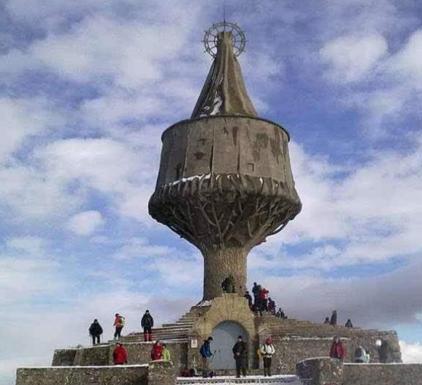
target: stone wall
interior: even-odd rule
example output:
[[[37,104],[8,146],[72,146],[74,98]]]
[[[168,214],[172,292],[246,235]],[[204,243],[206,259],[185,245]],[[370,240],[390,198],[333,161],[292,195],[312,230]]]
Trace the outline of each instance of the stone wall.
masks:
[[[112,360],[111,362],[109,358],[110,345],[105,345],[103,346],[87,347],[80,349],[78,349],[75,355],[75,359],[73,365],[81,366],[108,365],[112,364]]]
[[[177,375],[179,374],[178,370],[172,363],[155,361],[156,362],[151,362],[149,366],[148,385],[175,385]]]
[[[312,358],[299,362],[297,365],[297,374],[300,379],[308,385],[343,385],[343,364],[340,360],[327,358]],[[373,385],[377,384],[369,384]],[[386,384],[378,384],[382,385]]]
[[[422,385],[422,364],[345,364],[343,371],[343,385],[365,385],[369,384],[374,385]]]
[[[17,374],[16,385],[86,385],[90,384],[101,385],[148,385],[148,365],[140,365],[136,366],[78,367],[77,366],[71,367],[33,368],[22,368],[17,370]]]
[[[74,365],[75,359],[76,354],[78,349],[74,348],[76,349],[58,349],[54,351],[54,357],[53,355],[52,365],[55,366],[70,366]]]
[[[400,364],[396,363],[390,364],[383,364],[379,363],[371,364],[360,364],[344,363],[339,360],[321,357],[323,358],[313,358],[299,362],[297,365],[297,375],[309,385],[422,385],[422,364]]]
[[[273,368],[274,373],[287,374],[294,374],[296,370],[296,365],[298,362],[311,357],[321,357],[328,356],[332,342],[332,338],[312,338],[290,337],[280,338],[276,336],[273,338],[273,342],[276,352],[273,357]],[[350,345],[350,340],[343,340],[346,348]],[[262,367],[262,359],[259,366]]]
[[[151,355],[152,343],[132,343],[124,345],[128,352],[128,364],[133,364],[146,363],[151,361]],[[172,362],[173,362],[176,369],[180,371],[187,366],[187,343],[177,343],[167,342],[166,345],[170,352]],[[110,349],[110,354],[112,354],[112,349]],[[110,356],[110,360],[112,360],[112,356]]]
[[[104,366],[113,364],[112,354],[114,349],[114,344],[103,345],[92,347],[87,347],[75,349],[61,349],[55,351],[52,364],[54,366]],[[152,342],[132,342],[123,344],[128,352],[128,364],[133,365],[146,364],[150,362],[151,356]],[[170,352],[173,363],[178,370],[185,368],[187,364],[187,342],[168,342],[166,345]]]

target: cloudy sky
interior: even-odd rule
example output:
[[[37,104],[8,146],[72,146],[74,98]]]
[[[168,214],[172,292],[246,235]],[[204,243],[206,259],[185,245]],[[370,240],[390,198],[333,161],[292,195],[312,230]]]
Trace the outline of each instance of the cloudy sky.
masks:
[[[138,329],[143,309],[150,308],[158,323],[177,318],[202,297],[202,260],[198,251],[147,216],[147,203],[155,185],[161,145],[159,136],[167,126],[190,115],[211,63],[200,42],[205,28],[222,18],[222,1],[166,0],[155,1],[135,0],[0,0],[0,299],[1,315],[0,384],[11,385],[16,366],[49,364],[55,347],[89,343],[87,328],[94,317],[99,318],[109,338],[115,311],[127,316],[127,331]],[[351,317],[356,325],[398,330],[406,361],[422,361],[422,108],[422,3],[415,0],[363,0],[277,1],[227,0],[227,19],[238,22],[247,33],[247,49],[240,59],[247,87],[260,116],[282,123],[291,134],[290,152],[297,186],[304,210],[285,230],[252,252],[249,261],[249,282],[262,281],[289,316],[319,321],[336,308],[341,322]]]

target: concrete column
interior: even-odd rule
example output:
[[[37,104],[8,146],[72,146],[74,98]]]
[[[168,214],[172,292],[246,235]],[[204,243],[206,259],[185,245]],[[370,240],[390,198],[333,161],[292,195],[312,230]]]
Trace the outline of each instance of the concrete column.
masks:
[[[209,300],[222,295],[223,291],[221,285],[224,279],[228,277],[230,274],[234,276],[236,292],[243,295],[246,289],[247,273],[247,252],[242,248],[223,248],[225,249],[211,250],[207,250],[204,254],[204,300]]]

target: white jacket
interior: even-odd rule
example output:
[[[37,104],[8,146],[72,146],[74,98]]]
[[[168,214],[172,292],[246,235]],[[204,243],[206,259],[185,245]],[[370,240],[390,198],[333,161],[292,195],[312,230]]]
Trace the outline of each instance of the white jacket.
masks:
[[[273,345],[272,344],[268,345],[269,344],[263,344],[260,349],[261,355],[264,357],[270,357],[275,353],[275,349]]]

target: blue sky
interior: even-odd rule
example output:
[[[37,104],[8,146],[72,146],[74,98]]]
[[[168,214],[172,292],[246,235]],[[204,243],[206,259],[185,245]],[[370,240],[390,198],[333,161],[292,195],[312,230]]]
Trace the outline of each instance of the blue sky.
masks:
[[[189,1],[89,0],[68,2],[61,0],[4,0],[0,2],[0,298],[2,317],[0,363],[0,384],[11,384],[15,366],[49,364],[54,348],[89,342],[86,329],[93,318],[99,318],[110,337],[113,314],[119,311],[127,316],[127,331],[139,328],[140,316],[147,306],[159,322],[175,319],[201,298],[202,260],[198,251],[147,215],[147,202],[155,186],[163,130],[172,123],[190,116],[211,63],[201,44],[203,31],[222,17],[222,1]],[[260,115],[283,125],[291,134],[290,152],[296,184],[303,203],[302,213],[281,233],[254,250],[249,258],[249,280],[263,282],[289,316],[319,321],[337,308],[341,322],[350,317],[359,326],[398,329],[406,361],[422,361],[422,239],[422,129],[421,125],[422,79],[422,4],[417,1],[368,0],[294,1],[227,1],[227,19],[238,22],[247,34],[247,48],[240,60],[248,91]]]

